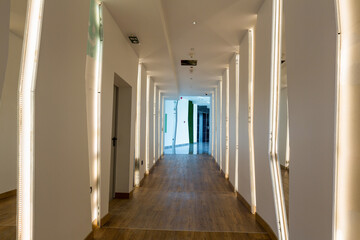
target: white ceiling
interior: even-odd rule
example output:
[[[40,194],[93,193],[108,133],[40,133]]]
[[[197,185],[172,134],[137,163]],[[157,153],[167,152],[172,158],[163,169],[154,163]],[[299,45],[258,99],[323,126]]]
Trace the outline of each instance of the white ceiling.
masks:
[[[256,22],[256,14],[264,0],[104,0],[105,4],[118,24],[125,36],[135,34],[140,39],[140,45],[131,45],[147,69],[148,73],[161,89],[187,96],[203,95],[213,90],[221,76],[234,52],[238,51],[239,44],[247,29],[254,26]],[[22,38],[25,23],[27,0],[11,0],[10,30]],[[181,66],[180,59],[191,59],[190,52],[194,52],[193,59],[198,60],[198,66],[194,67],[194,72],[190,73],[190,68]],[[283,39],[283,58],[285,58],[285,39]],[[283,86],[286,86],[286,79],[283,79]],[[192,21],[196,21],[195,26]]]
[[[233,54],[237,51],[239,43],[247,30],[255,25],[257,12],[264,0],[134,0],[104,0],[105,4],[117,22],[125,36],[132,34],[138,36],[141,44],[132,46],[144,64],[149,74],[159,85],[163,89],[179,90],[179,95],[203,95],[208,92],[216,85]],[[194,59],[198,59],[198,65],[191,74],[188,67],[181,67],[180,59],[190,59],[190,48],[194,48]],[[194,26],[193,21],[198,22]]]

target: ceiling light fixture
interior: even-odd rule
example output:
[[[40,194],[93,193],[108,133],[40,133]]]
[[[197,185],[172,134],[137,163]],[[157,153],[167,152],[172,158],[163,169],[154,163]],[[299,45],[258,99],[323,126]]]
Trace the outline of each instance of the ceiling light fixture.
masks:
[[[195,21],[193,21],[192,24],[195,25],[198,23]]]

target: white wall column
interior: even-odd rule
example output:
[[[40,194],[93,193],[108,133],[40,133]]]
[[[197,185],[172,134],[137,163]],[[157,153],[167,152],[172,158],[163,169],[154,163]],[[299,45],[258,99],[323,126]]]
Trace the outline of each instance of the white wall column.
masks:
[[[335,2],[326,0],[311,1],[307,0],[298,1],[294,0],[288,0],[284,6],[286,27],[285,31],[286,41],[286,53],[289,107],[290,129],[291,169],[289,186],[290,190],[289,202],[290,206],[290,240],[297,240],[310,239],[325,240],[333,239],[334,172],[335,153],[336,85],[336,45],[337,34],[336,29]]]
[[[275,234],[277,234],[278,230],[275,212],[275,208],[272,181],[270,173],[269,154],[269,129],[270,103],[271,49],[271,43],[272,29],[271,25],[272,21],[272,1],[264,1],[258,13],[256,29],[256,38],[255,47],[256,45],[255,68],[254,95],[254,149],[256,176],[256,205],[257,213],[267,222]]]
[[[335,228],[336,240],[350,240],[359,238],[360,234],[360,191],[359,187],[360,181],[360,156],[359,152],[360,132],[359,124],[360,118],[359,104],[360,100],[360,41],[359,37],[360,31],[359,27],[360,19],[360,2],[355,0],[349,0],[341,1],[337,0],[338,5],[339,35],[339,60],[338,111],[338,134],[337,138],[338,148],[337,156],[336,197]]]
[[[4,81],[5,81],[5,75],[8,57],[9,38],[9,34],[10,12],[10,0],[2,0],[0,3],[0,56],[0,102],[1,104],[1,99]]]
[[[33,235],[36,240],[84,239],[91,232],[91,220],[89,182],[89,163],[88,158],[86,101],[85,90],[85,65],[86,47],[88,32],[89,8],[89,2],[76,2],[68,0],[61,1],[45,1],[43,20],[35,95],[35,139],[35,163],[35,167],[34,216]],[[66,11],[66,18],[63,17]]]

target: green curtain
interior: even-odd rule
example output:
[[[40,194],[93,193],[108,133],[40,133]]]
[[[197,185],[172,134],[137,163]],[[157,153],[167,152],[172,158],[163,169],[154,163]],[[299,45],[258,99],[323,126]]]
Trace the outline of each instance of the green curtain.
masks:
[[[189,101],[188,112],[188,121],[189,137],[189,143],[192,144],[193,142],[194,133],[193,124],[193,105],[192,101]]]

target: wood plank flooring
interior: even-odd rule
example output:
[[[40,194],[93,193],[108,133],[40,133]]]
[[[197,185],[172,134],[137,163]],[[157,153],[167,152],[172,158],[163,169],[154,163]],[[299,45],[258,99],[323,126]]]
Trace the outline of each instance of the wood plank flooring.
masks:
[[[5,199],[0,199],[0,239],[3,240],[15,240],[16,238],[16,196],[11,196],[13,197],[3,198]]]
[[[90,238],[94,240],[137,239],[210,239],[269,240],[269,236],[256,221],[254,216],[237,200],[236,195],[232,192],[228,181],[222,177],[210,155],[165,155],[164,159],[160,160],[153,172],[144,181],[143,186],[134,190],[133,199],[115,199],[110,202],[110,220],[103,228],[95,230]]]

